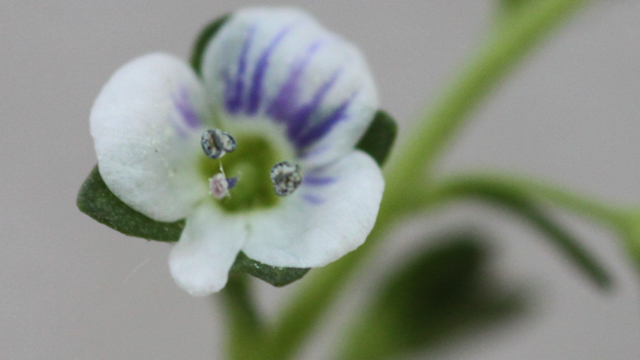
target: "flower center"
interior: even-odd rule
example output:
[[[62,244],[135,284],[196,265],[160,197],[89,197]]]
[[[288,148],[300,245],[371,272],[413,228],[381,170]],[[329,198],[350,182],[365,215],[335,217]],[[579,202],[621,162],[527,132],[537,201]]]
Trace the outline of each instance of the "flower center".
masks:
[[[213,160],[203,154],[199,166],[201,173],[208,183],[209,179],[220,172],[220,161],[221,161],[227,178],[238,177],[237,185],[230,192],[230,196],[215,202],[224,210],[228,212],[238,212],[271,207],[278,203],[279,197],[274,193],[273,184],[270,177],[271,166],[281,160],[279,155],[266,139],[254,135],[237,138],[237,149],[233,152],[227,153],[219,160]]]

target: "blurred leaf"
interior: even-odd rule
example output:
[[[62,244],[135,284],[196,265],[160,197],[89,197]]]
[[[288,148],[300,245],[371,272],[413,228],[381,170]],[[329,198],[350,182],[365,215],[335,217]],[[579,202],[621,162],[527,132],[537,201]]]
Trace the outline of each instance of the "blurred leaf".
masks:
[[[108,188],[101,177],[97,164],[81,187],[77,197],[77,206],[81,211],[97,221],[114,229],[126,235],[144,238],[150,240],[169,242],[178,241],[185,224],[185,220],[180,220],[172,223],[160,222],[153,220],[131,208],[114,195]]]
[[[191,65],[194,70],[198,75],[202,75],[201,72],[202,58],[206,49],[206,47],[213,38],[217,33],[225,22],[229,19],[230,15],[231,14],[227,14],[213,21],[203,28],[199,34],[192,50],[192,54],[190,60]]]
[[[240,252],[237,257],[231,269],[231,272],[243,272],[269,283],[277,287],[282,287],[302,278],[311,269],[307,268],[298,268],[278,267],[270,266],[249,258],[244,253]]]
[[[579,241],[550,218],[533,202],[525,195],[516,190],[504,188],[498,184],[494,184],[489,181],[474,181],[466,182],[459,182],[453,191],[468,195],[479,196],[507,208],[525,219],[542,232],[545,236],[549,240],[561,250],[565,256],[581,269],[596,285],[603,289],[610,289],[612,285],[612,280],[610,275],[588,251],[581,245]]]
[[[385,111],[379,110],[375,115],[373,120],[366,132],[361,138],[355,147],[367,153],[377,162],[379,166],[382,166],[386,160],[392,148],[397,132],[397,125],[394,119],[387,113]]]
[[[374,304],[355,325],[345,343],[346,348],[340,359],[365,359],[369,360],[393,358],[403,353],[420,350],[450,338],[464,328],[478,325],[513,315],[521,308],[520,297],[502,294],[485,286],[491,281],[486,276],[487,253],[475,235],[467,234],[447,238],[441,244],[409,261],[404,269],[400,270],[387,281],[381,291],[373,295]]]

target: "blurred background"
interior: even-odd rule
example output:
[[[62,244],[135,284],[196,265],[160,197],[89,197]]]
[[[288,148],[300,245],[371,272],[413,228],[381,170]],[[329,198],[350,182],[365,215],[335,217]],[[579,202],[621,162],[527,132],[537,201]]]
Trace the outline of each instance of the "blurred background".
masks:
[[[0,4],[0,229],[0,359],[222,359],[224,313],[215,300],[190,297],[173,284],[167,265],[169,245],[126,237],[90,219],[75,208],[76,192],[96,161],[88,124],[89,110],[102,86],[116,69],[134,57],[153,51],[173,53],[186,59],[198,30],[214,18],[242,6],[288,4],[305,8],[331,29],[362,47],[377,79],[383,105],[400,123],[400,139],[480,42],[496,16],[496,0],[301,1],[171,0],[139,1],[57,1],[3,0]],[[614,202],[639,204],[640,102],[640,2],[608,0],[593,3],[526,60],[477,113],[441,163],[441,171],[500,169],[549,179]],[[516,217],[476,202],[455,203],[431,217],[416,216],[389,232],[390,237],[371,262],[375,270],[361,273],[299,358],[330,359],[332,347],[349,318],[372,291],[373,285],[415,248],[424,249],[449,230],[473,229],[483,234],[491,251],[489,269],[497,287],[524,290],[527,310],[510,320],[476,328],[430,349],[429,359],[637,359],[640,352],[640,278],[614,236],[594,225],[560,212],[554,215],[603,262],[615,277],[615,287],[608,293],[597,289],[536,232]],[[273,318],[299,282],[279,290],[255,280],[260,307]],[[408,358],[423,359],[427,355],[418,353]]]

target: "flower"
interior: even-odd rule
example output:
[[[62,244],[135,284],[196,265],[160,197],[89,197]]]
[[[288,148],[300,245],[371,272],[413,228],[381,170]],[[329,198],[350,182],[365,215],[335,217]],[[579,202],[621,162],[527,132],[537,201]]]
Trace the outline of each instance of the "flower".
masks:
[[[229,270],[240,250],[253,259],[272,266],[295,267],[320,267],[338,259],[363,243],[375,223],[384,186],[381,171],[372,158],[354,147],[377,111],[377,94],[370,72],[360,52],[352,45],[324,28],[308,15],[296,9],[252,8],[232,14],[207,46],[202,59],[202,77],[198,76],[186,62],[167,54],[155,53],[133,60],[118,70],[103,88],[91,110],[90,123],[101,175],[109,189],[127,205],[154,220],[169,222],[187,218],[184,231],[169,255],[170,271],[177,284],[192,295],[199,296],[218,291],[226,284]],[[232,147],[207,156],[203,151],[205,141],[210,152],[222,135]]]

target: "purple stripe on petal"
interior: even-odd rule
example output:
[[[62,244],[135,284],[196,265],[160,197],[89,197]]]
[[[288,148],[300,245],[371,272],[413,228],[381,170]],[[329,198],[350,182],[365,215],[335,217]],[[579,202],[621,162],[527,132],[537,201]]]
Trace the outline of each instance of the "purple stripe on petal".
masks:
[[[302,197],[305,201],[313,205],[321,205],[324,201],[324,199],[318,196],[310,194],[303,194]]]
[[[332,164],[323,164],[325,165],[316,166],[306,171],[305,172],[305,176],[323,176],[324,173],[326,173],[327,169],[331,167]]]
[[[311,149],[298,149],[297,154],[298,158],[301,159],[309,159],[314,157],[320,155],[329,149],[330,147],[329,145],[325,144],[324,146],[318,147]]]
[[[321,44],[320,42],[315,42],[307,49],[304,57],[293,65],[290,71],[289,76],[280,89],[276,97],[272,102],[267,110],[267,115],[268,115],[278,122],[287,122],[294,112],[298,102],[299,88],[303,72],[316,51],[320,48]]]
[[[225,82],[225,104],[228,111],[233,114],[238,112],[242,108],[245,84],[244,83],[244,75],[246,71],[248,54],[255,32],[255,26],[252,26],[249,30],[244,42],[238,61],[238,68],[234,79],[232,79],[228,72],[228,68],[224,70],[223,75]]]
[[[316,92],[310,102],[298,110],[288,123],[288,131],[287,135],[290,140],[294,140],[298,138],[300,134],[307,126],[312,115],[317,111],[328,92],[329,92],[338,79],[341,72],[340,70],[334,72],[330,79],[321,85]]]
[[[253,75],[252,84],[249,95],[247,108],[246,111],[249,116],[255,114],[259,107],[263,93],[263,83],[266,72],[269,65],[269,59],[273,52],[277,46],[285,36],[291,30],[291,26],[284,28],[276,35],[272,41],[263,52],[257,62]]]
[[[337,181],[337,177],[324,176],[326,177],[318,176],[306,176],[303,181],[303,185],[312,186],[324,186],[329,185]]]
[[[173,127],[181,138],[183,139],[187,139],[189,138],[189,134],[183,129],[183,126],[181,121],[175,119],[175,117],[171,116],[170,121]]]
[[[190,128],[196,128],[200,126],[201,122],[199,116],[196,112],[191,103],[189,94],[186,88],[180,88],[178,95],[173,95],[172,98],[174,105],[180,114],[184,123]]]
[[[350,98],[346,100],[329,115],[318,124],[313,127],[295,140],[295,146],[299,149],[305,148],[317,141],[323,137],[339,122],[345,119],[347,110],[352,100],[355,98],[356,92]]]
[[[309,149],[297,149],[297,155],[298,159],[302,159],[305,160],[313,158],[320,155],[330,148],[328,147],[330,146],[326,145],[324,146],[319,148]]]

